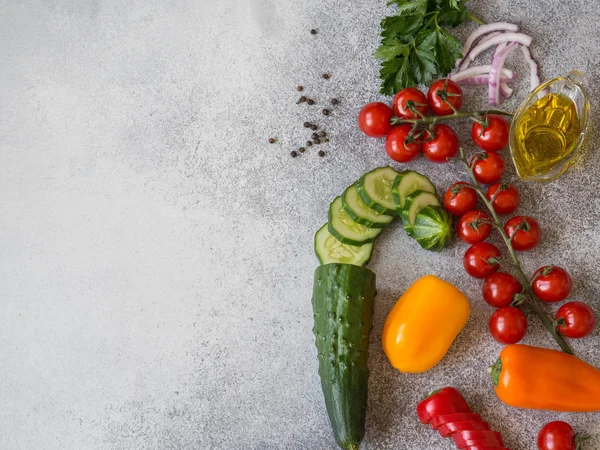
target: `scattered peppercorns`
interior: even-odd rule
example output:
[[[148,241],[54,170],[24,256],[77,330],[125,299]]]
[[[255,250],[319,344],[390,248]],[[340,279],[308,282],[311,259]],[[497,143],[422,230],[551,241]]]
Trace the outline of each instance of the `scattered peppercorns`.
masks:
[[[297,104],[301,104],[302,103],[307,102],[307,98],[306,96],[302,96],[298,99]]]
[[[311,142],[310,140],[306,142],[306,146],[309,147],[313,145],[312,140]]]
[[[315,29],[311,29],[310,32],[310,34],[315,35],[317,34],[317,30]]]
[[[296,89],[298,92],[302,92],[304,88],[304,87],[300,85],[299,86],[298,85]]]
[[[326,80],[330,79],[330,75],[328,73],[324,73],[323,75],[322,73],[322,78]]]
[[[315,132],[316,133],[312,133],[311,138],[314,139],[315,139],[319,138],[319,134]]]
[[[304,153],[306,149],[303,147],[301,147],[297,150],[301,153]]]
[[[306,128],[311,128],[312,126],[313,125],[309,122],[304,122],[303,126]]]
[[[313,124],[310,128],[314,131],[318,129],[318,126]]]
[[[322,112],[322,114],[328,116],[330,113],[331,112],[327,109],[323,109]]]
[[[320,132],[319,135],[321,137],[325,137],[327,134],[324,130]]]
[[[321,149],[318,153],[319,158],[320,157],[324,157],[325,156],[325,152],[322,150]]]
[[[313,141],[314,144],[320,144],[321,142],[321,140],[317,137],[318,138],[314,138]]]
[[[341,102],[336,98],[332,98],[331,100],[331,104],[333,105],[337,105]]]
[[[272,144],[276,143],[277,140],[275,140],[277,139],[272,137],[268,139],[268,141],[271,145]]]
[[[314,105],[315,103],[315,101],[314,100],[309,98],[309,99],[304,100],[306,101],[308,105]]]
[[[290,155],[292,158],[296,158],[298,155],[296,151],[292,151],[291,150]]]

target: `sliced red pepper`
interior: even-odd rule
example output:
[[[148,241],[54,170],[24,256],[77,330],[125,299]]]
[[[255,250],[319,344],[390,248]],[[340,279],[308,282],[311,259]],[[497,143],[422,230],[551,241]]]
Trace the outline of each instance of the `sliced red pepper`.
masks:
[[[492,446],[503,447],[504,443],[501,434],[495,431],[467,430],[458,432],[453,435],[453,439],[459,450],[469,446]]]
[[[467,440],[461,445],[463,446],[456,446],[461,450],[465,450],[470,449],[473,447],[477,448],[478,447],[490,448],[496,450],[503,448],[504,448],[503,445],[497,444],[492,444],[484,440]]]
[[[457,432],[468,430],[478,430],[483,431],[490,430],[489,426],[486,422],[480,421],[462,421],[460,422],[450,422],[445,424],[438,428],[438,430],[442,437],[449,437]]]
[[[462,450],[511,450],[503,447],[491,446],[468,446],[470,447],[466,447]]]
[[[433,393],[428,397],[419,403],[417,407],[417,413],[421,423],[429,423],[435,416],[458,413],[470,413],[472,412],[461,393],[453,387],[447,387]]]
[[[448,414],[436,416],[431,419],[430,424],[432,428],[437,429],[446,423],[464,421],[483,421],[479,414],[471,413],[457,413],[453,414]]]

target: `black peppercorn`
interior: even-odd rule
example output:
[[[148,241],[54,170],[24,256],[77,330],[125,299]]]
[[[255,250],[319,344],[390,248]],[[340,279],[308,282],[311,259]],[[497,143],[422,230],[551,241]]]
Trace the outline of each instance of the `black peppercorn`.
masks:
[[[307,141],[306,143],[306,147],[307,146],[309,147],[313,145],[312,141]]]
[[[324,130],[320,132],[319,135],[321,137],[325,137],[327,134]]]
[[[328,109],[323,109],[322,112],[322,114],[327,116],[328,114],[329,116],[330,112]]]
[[[320,157],[324,157],[325,156],[325,152],[322,150],[321,149],[318,153],[319,158]]]
[[[272,137],[268,139],[268,141],[270,144],[274,144],[276,142],[276,138],[275,138]]]
[[[317,34],[317,30],[315,29],[311,29],[310,32],[310,34],[314,35]]]
[[[301,153],[304,153],[306,149],[303,147],[301,147],[297,150]]]
[[[318,129],[318,126],[313,124],[314,125],[310,125],[312,126],[310,127],[313,131]]]
[[[334,105],[338,105],[340,102],[337,98],[333,98],[332,100],[331,98],[331,104]]]
[[[330,75],[326,73],[324,73],[323,75],[322,73],[322,78],[328,80],[330,77]]]
[[[313,139],[317,139],[319,136],[319,134],[315,132],[316,133],[312,133],[311,138]]]
[[[305,99],[305,101],[306,101],[308,105],[314,105],[315,103],[315,101],[314,100],[309,98],[310,99]]]
[[[321,140],[317,137],[318,138],[314,138],[313,141],[314,144],[320,144],[321,142]]]
[[[302,103],[307,102],[307,98],[306,96],[302,96],[298,99],[297,104],[298,104]]]
[[[290,153],[291,157],[296,158],[298,155],[296,151],[291,151]]]
[[[311,128],[312,126],[313,125],[309,122],[304,122],[303,126],[306,128]]]
[[[302,88],[304,87],[300,85],[299,86],[298,85],[296,89],[298,92],[302,92],[304,88]]]

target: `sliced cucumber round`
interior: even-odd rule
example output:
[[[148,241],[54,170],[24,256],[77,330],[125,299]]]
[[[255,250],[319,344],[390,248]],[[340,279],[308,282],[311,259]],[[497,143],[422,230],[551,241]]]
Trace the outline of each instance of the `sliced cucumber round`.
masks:
[[[356,188],[356,184],[348,187],[342,196],[342,200],[343,208],[351,219],[355,222],[370,228],[385,228],[393,221],[394,217],[380,213],[373,209],[367,206],[360,196]]]
[[[453,233],[451,215],[440,206],[427,206],[417,213],[413,226],[413,237],[419,243],[421,247],[427,250],[438,251],[442,250],[448,243],[451,239]]]
[[[421,210],[427,206],[439,206],[440,204],[435,194],[425,191],[419,190],[407,196],[404,207],[402,210],[402,215],[403,225],[405,229],[410,236],[414,236],[414,232],[413,228],[416,216]]]
[[[392,186],[395,179],[398,174],[395,170],[388,166],[376,169],[366,174],[358,180],[356,185],[360,196],[366,205],[371,208],[382,214],[397,216],[398,213],[395,207],[394,200],[392,194]]]
[[[350,218],[344,209],[341,197],[336,197],[329,207],[329,214],[328,231],[342,243],[351,245],[360,246],[374,241],[383,230],[380,228],[369,228],[355,222]]]
[[[373,247],[373,243],[368,243],[361,246],[356,246],[344,244],[339,241],[329,232],[327,223],[316,232],[314,240],[315,252],[321,264],[338,263],[345,263],[360,266],[364,266],[371,258]]]
[[[419,190],[436,194],[436,188],[427,177],[417,172],[411,170],[407,170],[400,173],[394,181],[392,188],[392,194],[397,212],[400,214],[404,208],[406,197],[411,194]]]

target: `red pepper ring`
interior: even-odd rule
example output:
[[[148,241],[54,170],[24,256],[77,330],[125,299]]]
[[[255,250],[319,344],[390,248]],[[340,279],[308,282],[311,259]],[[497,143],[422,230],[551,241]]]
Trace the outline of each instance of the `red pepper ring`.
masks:
[[[435,416],[459,413],[472,413],[472,411],[459,391],[452,387],[446,387],[433,393],[417,405],[417,413],[421,423],[429,423]]]
[[[483,431],[489,431],[490,429],[488,422],[478,421],[462,421],[460,422],[455,422],[447,423],[438,428],[439,433],[443,437],[451,437],[455,433],[462,431],[474,430]]]
[[[463,449],[470,446],[495,446],[500,447],[504,446],[503,438],[499,432],[493,431],[469,430],[457,432],[453,436],[453,440],[459,449]]]
[[[453,414],[448,414],[440,415],[436,416],[431,419],[430,424],[432,428],[437,429],[443,425],[451,422],[470,421],[474,422],[479,421],[483,421],[482,417],[478,414],[474,413],[455,413]]]
[[[462,450],[511,450],[509,449],[504,447],[490,446],[485,446],[475,445],[477,446],[472,446],[466,447]]]

